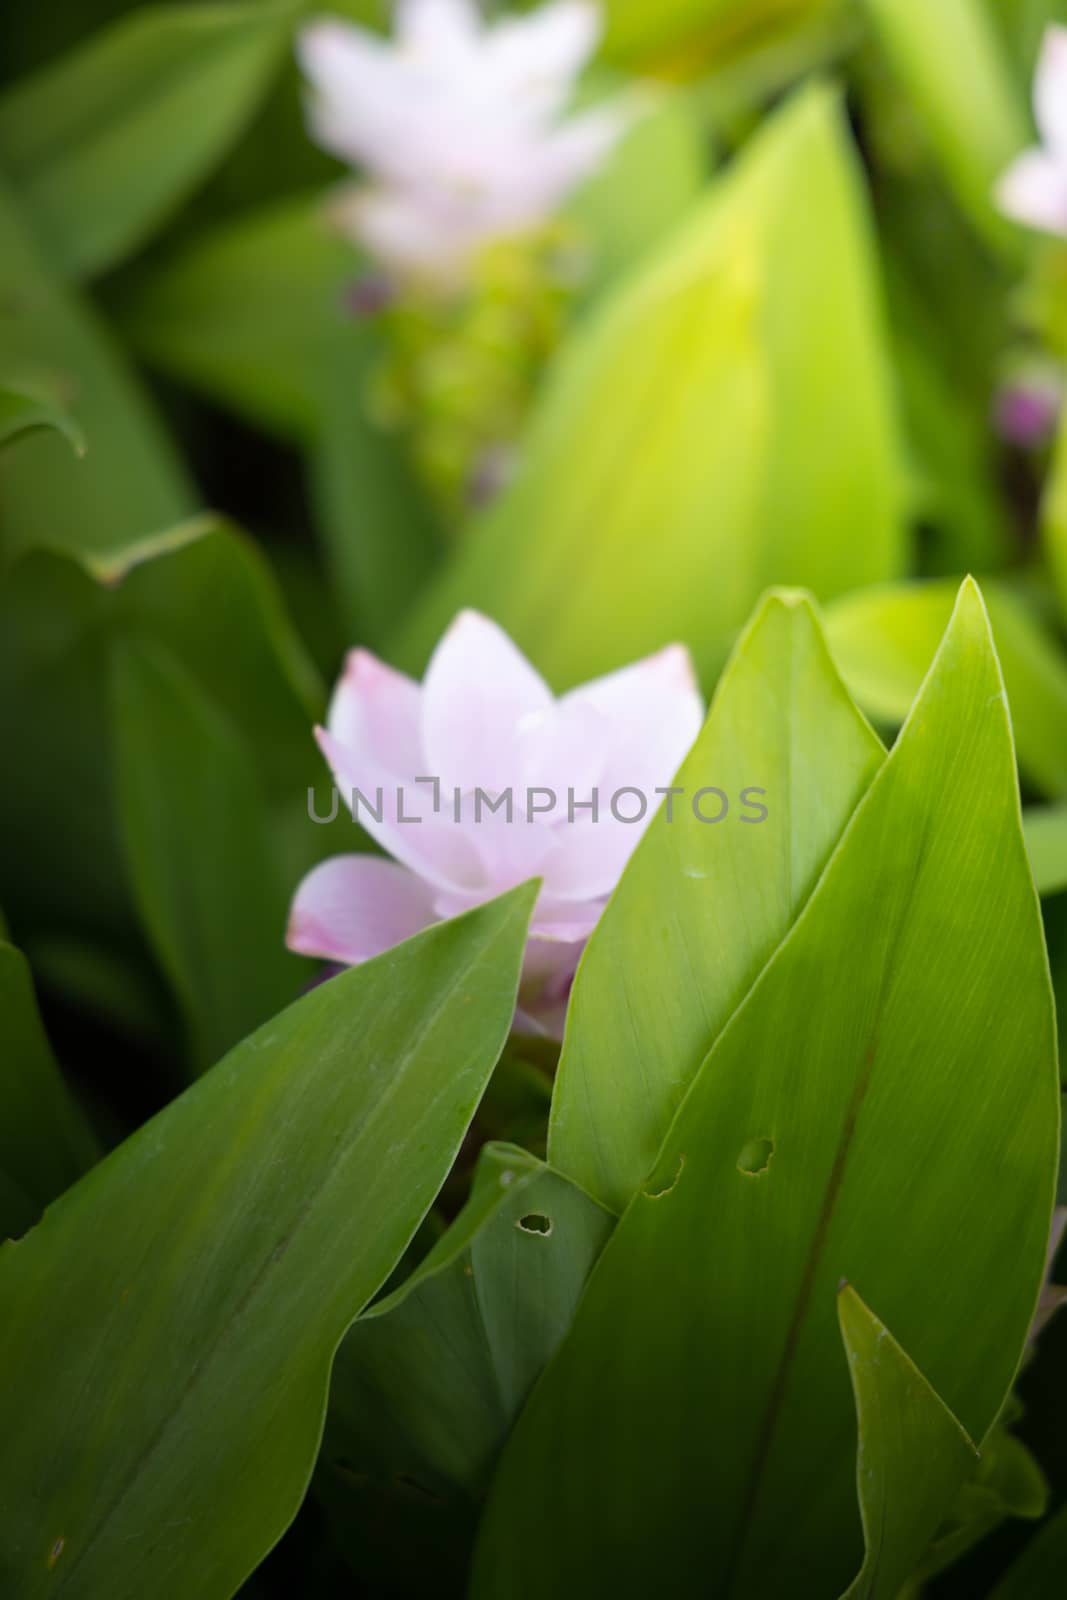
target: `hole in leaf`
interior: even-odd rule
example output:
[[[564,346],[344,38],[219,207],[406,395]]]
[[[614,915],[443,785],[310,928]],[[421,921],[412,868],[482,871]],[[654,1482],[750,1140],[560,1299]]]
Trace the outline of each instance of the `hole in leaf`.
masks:
[[[536,1213],[530,1213],[520,1218],[516,1225],[522,1231],[547,1237],[552,1231],[552,1221],[547,1215]]]
[[[767,1171],[775,1149],[774,1140],[767,1138],[755,1138],[745,1144],[739,1154],[736,1165],[739,1172],[747,1176],[759,1176]]]
[[[658,1189],[652,1188],[644,1191],[645,1197],[653,1200],[661,1198],[670,1193],[676,1185],[681,1175],[685,1162],[685,1154],[679,1154],[677,1166],[673,1177],[670,1182]],[[657,1175],[653,1174],[651,1182],[655,1183]]]

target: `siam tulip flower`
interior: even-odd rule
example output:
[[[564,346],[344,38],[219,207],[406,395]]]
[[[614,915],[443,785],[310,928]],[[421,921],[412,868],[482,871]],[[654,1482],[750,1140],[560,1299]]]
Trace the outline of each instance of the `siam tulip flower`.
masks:
[[[1052,25],[1046,30],[1035,76],[1034,93],[1035,118],[1043,143],[1026,151],[1009,167],[997,185],[996,198],[1001,210],[1012,219],[1053,234],[1067,237],[1067,28]]]
[[[598,169],[631,120],[632,109],[620,102],[564,117],[577,77],[595,47],[599,30],[599,10],[585,0],[557,0],[527,15],[484,24],[474,0],[398,0],[394,43],[339,19],[315,20],[298,36],[298,56],[311,86],[309,121],[313,136],[327,151],[364,170],[369,181],[343,189],[335,209],[336,220],[375,260],[399,276],[447,288],[461,284],[472,257],[487,243],[530,233],[552,217],[568,194]]]
[[[453,916],[534,876],[544,884],[534,911],[520,994],[520,1023],[558,1036],[578,958],[624,866],[701,726],[703,707],[688,653],[678,645],[556,698],[502,630],[480,614],[463,612],[438,644],[421,686],[363,650],[351,651],[318,739],[343,799],[391,860],[364,854],[341,855],[316,866],[299,887],[292,909],[287,943],[297,952],[351,965],[375,956],[434,922]]]

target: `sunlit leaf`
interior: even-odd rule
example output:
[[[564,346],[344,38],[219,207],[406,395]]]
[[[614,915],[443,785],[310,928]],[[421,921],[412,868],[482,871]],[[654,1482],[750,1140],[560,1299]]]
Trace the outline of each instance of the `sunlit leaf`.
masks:
[[[531,424],[518,481],[466,538],[463,548],[403,634],[400,654],[420,665],[459,606],[471,604],[496,617],[556,685],[578,682],[679,637],[691,646],[706,677],[713,677],[761,591],[772,582],[800,583],[827,597],[897,572],[904,558],[898,463],[866,213],[848,135],[833,97],[819,89],[800,95],[759,134],[686,225],[617,289],[565,351]]]
[[[985,237],[1001,248],[1010,247],[1013,233],[993,203],[995,182],[1031,138],[1024,94],[1009,54],[983,0],[863,0],[878,39],[923,128],[931,148],[959,202]]]
[[[902,722],[929,666],[952,609],[955,585],[951,580],[873,588],[838,601],[827,609],[826,630],[831,652],[851,692],[870,716],[890,726]],[[1067,795],[1067,658],[1022,601],[1000,585],[986,585],[986,597],[1008,695],[1019,765],[1024,774],[1047,795]]]

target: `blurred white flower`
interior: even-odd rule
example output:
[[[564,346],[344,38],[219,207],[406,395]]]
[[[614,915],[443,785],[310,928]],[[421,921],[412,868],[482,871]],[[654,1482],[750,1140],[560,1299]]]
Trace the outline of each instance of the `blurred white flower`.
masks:
[[[461,282],[466,264],[485,243],[526,233],[550,218],[570,191],[597,170],[633,117],[633,104],[618,101],[566,118],[565,114],[577,77],[596,46],[600,22],[598,8],[586,0],[557,0],[527,15],[485,24],[474,0],[398,0],[393,43],[339,19],[320,19],[301,31],[296,49],[311,88],[308,113],[312,136],[328,151],[365,171],[368,181],[343,189],[334,212],[339,224],[382,264],[396,272],[445,285]]]
[[[1034,82],[1034,112],[1043,145],[1028,149],[1015,160],[998,182],[996,196],[1000,209],[1015,221],[1067,238],[1067,28],[1051,25],[1045,33]]]

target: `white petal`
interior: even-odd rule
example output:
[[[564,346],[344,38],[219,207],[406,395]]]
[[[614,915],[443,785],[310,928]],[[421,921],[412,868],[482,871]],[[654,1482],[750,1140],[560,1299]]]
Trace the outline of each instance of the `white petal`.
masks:
[[[398,0],[396,8],[396,36],[401,49],[419,57],[441,62],[462,62],[479,46],[482,32],[481,12],[473,0]]]
[[[1034,92],[1034,105],[1036,121],[1044,142],[1050,152],[1061,160],[1067,162],[1067,28],[1052,25],[1046,29],[1035,75]]]
[[[444,286],[461,280],[463,268],[473,250],[488,236],[485,229],[466,213],[445,211],[433,200],[395,190],[371,190],[351,194],[339,216],[346,231],[361,242],[382,265]]]
[[[1034,149],[1022,154],[999,180],[996,189],[997,204],[1003,213],[1018,222],[1061,236],[1067,236],[1067,172],[1042,150]]]
[[[632,125],[637,111],[633,103],[615,102],[572,118],[540,141],[536,151],[536,167],[530,173],[530,188],[536,192],[541,209],[546,214],[563,200],[567,194],[599,170],[619,141]]]
[[[357,752],[365,752],[380,768],[406,781],[422,773],[423,763],[419,729],[421,690],[415,681],[392,668],[364,649],[350,651],[328,709],[327,728],[333,739]]]
[[[587,703],[605,718],[612,730],[607,761],[601,779],[602,787],[610,791],[602,797],[606,805],[615,787],[638,786],[649,794],[653,807],[657,802],[653,796],[654,787],[669,785],[696,737],[703,722],[704,706],[689,653],[683,645],[670,645],[654,655],[580,687],[564,697],[563,704]]]
[[[599,8],[582,0],[557,0],[522,17],[504,18],[491,29],[485,44],[486,67],[503,93],[520,101],[527,113],[543,118],[556,114],[568,101],[576,79],[597,45],[601,29]]]
[[[437,921],[432,902],[432,891],[414,874],[394,863],[367,855],[352,854],[332,858],[315,867],[302,881],[293,903],[287,936],[288,947],[299,953],[353,965],[376,956]]]
[[[437,646],[424,679],[422,695],[422,742],[430,770],[448,787],[468,791],[478,788],[498,793],[515,784],[523,740],[554,705],[548,687],[500,627],[478,612],[461,612]]]
[[[325,19],[308,24],[297,36],[297,56],[313,90],[308,113],[314,139],[344,161],[374,164],[388,153],[399,132],[397,124],[405,96],[403,75],[390,48],[365,30],[343,22]]]

